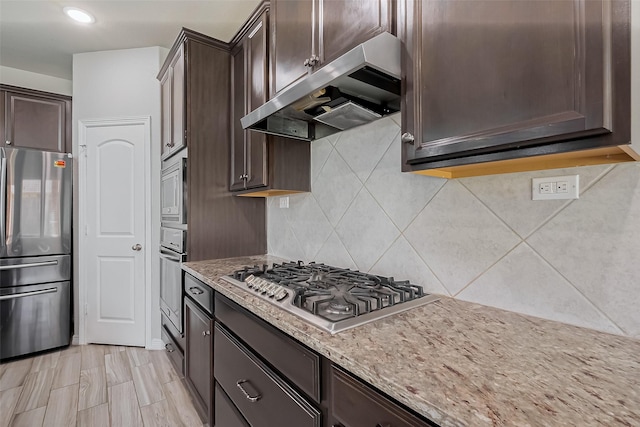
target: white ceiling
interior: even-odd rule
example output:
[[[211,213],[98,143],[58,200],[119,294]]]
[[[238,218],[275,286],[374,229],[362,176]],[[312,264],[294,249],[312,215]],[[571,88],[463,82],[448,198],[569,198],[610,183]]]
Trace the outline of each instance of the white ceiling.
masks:
[[[72,55],[76,53],[154,46],[171,47],[181,28],[186,27],[224,41],[229,41],[259,3],[259,0],[185,0],[179,1],[145,0],[132,1],[120,0],[88,0],[78,1],[0,0],[0,65],[72,80]],[[95,15],[96,23],[89,25],[77,24],[63,14],[62,9],[67,6],[78,7]]]

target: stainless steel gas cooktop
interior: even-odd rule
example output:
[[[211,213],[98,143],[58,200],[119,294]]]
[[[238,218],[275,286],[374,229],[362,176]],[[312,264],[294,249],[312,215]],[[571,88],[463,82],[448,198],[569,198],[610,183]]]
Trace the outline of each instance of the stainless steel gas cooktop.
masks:
[[[320,328],[333,334],[391,315],[439,300],[437,296],[424,293],[421,286],[414,285],[406,281],[397,281],[393,278],[374,275],[313,262],[306,264],[299,261],[278,264],[248,267],[236,271],[231,275],[222,277],[225,281],[254,293],[258,296]]]

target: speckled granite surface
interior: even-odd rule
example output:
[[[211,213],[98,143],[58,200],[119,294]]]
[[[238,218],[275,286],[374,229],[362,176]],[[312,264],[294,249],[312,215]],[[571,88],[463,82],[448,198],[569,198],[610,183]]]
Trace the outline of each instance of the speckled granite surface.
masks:
[[[221,281],[220,277],[242,266],[282,261],[270,255],[185,263],[184,269],[257,315],[401,402],[443,426],[640,426],[640,341],[530,317],[448,298],[331,336],[247,292]]]

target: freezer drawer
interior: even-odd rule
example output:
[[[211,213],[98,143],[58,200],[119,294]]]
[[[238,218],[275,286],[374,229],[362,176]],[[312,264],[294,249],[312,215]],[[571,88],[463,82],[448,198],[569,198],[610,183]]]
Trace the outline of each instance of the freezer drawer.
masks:
[[[70,282],[66,281],[46,284],[0,288],[0,359],[4,359],[68,345],[71,337],[70,326]]]
[[[0,287],[8,287],[24,285],[30,285],[42,283],[69,281],[71,274],[71,255],[61,255],[59,256],[47,256],[0,259]]]

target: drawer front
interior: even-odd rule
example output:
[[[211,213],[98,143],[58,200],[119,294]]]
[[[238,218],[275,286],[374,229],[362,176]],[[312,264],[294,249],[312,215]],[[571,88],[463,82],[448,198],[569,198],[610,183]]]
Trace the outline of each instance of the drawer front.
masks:
[[[221,295],[217,294],[215,300],[216,318],[226,326],[252,348],[255,352],[261,356],[286,377],[317,402],[320,402],[320,357],[269,325]]]
[[[180,353],[183,355],[186,344],[186,340],[183,334],[179,332],[175,326],[163,312],[161,312],[161,321],[163,330],[166,330],[173,342],[175,342],[179,348]]]
[[[240,413],[227,396],[225,392],[221,389],[220,385],[216,383],[215,388],[215,396],[214,400],[215,404],[215,412],[214,410],[215,418],[214,425],[224,427],[250,427],[248,423],[244,419]]]
[[[180,348],[170,334],[164,325],[163,325],[161,329],[161,338],[165,344],[165,350],[176,371],[179,374],[180,378],[184,378],[184,356],[181,351]]]
[[[330,409],[332,417],[346,427],[371,426],[416,427],[431,427],[429,423],[421,420],[390,400],[366,386],[356,379],[339,369],[332,366],[330,377],[331,386]]]
[[[184,274],[184,293],[199,304],[201,309],[202,309],[210,315],[213,315],[213,311],[214,301],[213,303],[214,293],[213,289],[199,280],[188,274]]]
[[[215,378],[247,421],[254,427],[292,426],[301,427],[321,427],[321,413],[290,386],[226,331],[220,324],[216,324],[214,341],[215,349],[214,374]]]

